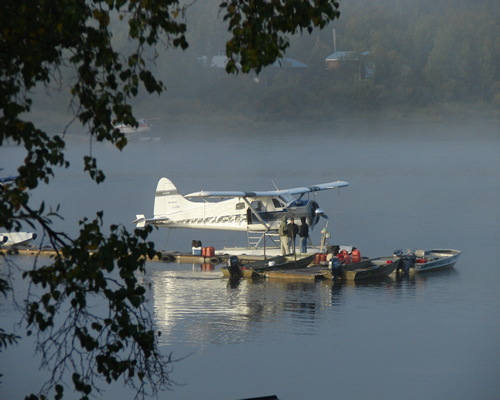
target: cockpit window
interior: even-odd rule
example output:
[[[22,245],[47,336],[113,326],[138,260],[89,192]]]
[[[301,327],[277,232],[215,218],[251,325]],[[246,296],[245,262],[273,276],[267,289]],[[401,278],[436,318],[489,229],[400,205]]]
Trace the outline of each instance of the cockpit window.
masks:
[[[279,200],[285,205],[283,206],[287,206],[289,205],[296,200],[293,196],[288,193],[283,193],[278,196]]]
[[[254,201],[251,203],[251,207],[258,212],[263,211],[264,209],[264,207],[262,201]]]
[[[272,198],[273,204],[275,208],[282,208],[285,206],[276,198]]]

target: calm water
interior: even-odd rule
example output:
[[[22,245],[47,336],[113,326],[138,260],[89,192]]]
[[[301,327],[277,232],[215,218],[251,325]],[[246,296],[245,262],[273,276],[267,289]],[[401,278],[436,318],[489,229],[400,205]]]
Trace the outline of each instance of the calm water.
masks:
[[[55,222],[59,228],[76,233],[75,222],[102,209],[107,223],[120,222],[129,227],[136,214],[152,215],[155,185],[163,175],[171,179],[183,195],[197,190],[273,190],[272,179],[278,187],[285,188],[339,180],[351,182],[347,189],[319,193],[317,200],[330,217],[331,242],[356,245],[365,256],[386,255],[399,248],[454,248],[464,251],[454,270],[375,283],[334,286],[329,282],[314,283],[249,281],[229,285],[218,269],[208,270],[199,265],[149,263],[145,281],[152,283],[149,305],[161,334],[161,349],[183,359],[175,364],[171,378],[179,385],[159,397],[163,399],[183,400],[196,399],[231,400],[275,394],[282,400],[331,399],[500,399],[500,292],[498,288],[500,264],[496,256],[500,241],[500,137],[497,123],[443,125],[358,123],[310,129],[253,133],[209,132],[202,128],[188,129],[158,128],[149,136],[160,136],[160,141],[133,141],[121,155],[105,144],[92,147],[108,176],[104,184],[96,187],[82,174],[79,158],[88,148],[88,142],[77,137],[68,137],[73,168],[60,173],[50,187],[33,192],[33,203],[43,200],[52,205],[60,204],[64,221]],[[39,387],[45,375],[39,372],[31,341],[25,339],[0,355],[0,372],[4,374],[0,394],[1,399],[22,398]],[[244,245],[247,235],[219,232],[160,230],[153,237],[159,249],[188,251],[192,238],[201,240],[204,246]],[[1,148],[0,167],[6,167],[23,157],[17,148]],[[133,399],[133,394],[117,385],[107,389],[102,399]],[[8,302],[1,301],[2,328],[18,319]],[[29,265],[32,259],[19,257],[19,265]],[[319,243],[319,228],[313,232],[313,242]]]

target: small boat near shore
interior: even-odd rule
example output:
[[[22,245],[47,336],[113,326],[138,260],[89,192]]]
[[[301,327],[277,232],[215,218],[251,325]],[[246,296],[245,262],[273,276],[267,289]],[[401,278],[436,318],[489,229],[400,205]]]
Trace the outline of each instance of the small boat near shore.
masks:
[[[231,256],[228,260],[227,265],[220,267],[224,277],[232,278],[264,277],[266,272],[273,271],[299,269],[305,268],[313,262],[316,254],[298,255],[293,255],[278,256],[245,264],[241,263],[237,256]]]

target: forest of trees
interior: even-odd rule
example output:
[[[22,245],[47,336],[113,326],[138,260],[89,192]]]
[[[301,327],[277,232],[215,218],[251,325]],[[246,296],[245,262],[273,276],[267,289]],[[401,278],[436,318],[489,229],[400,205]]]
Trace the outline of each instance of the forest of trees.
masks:
[[[496,1],[426,0],[416,1],[384,0],[375,2],[367,0],[348,0],[340,2],[341,17],[323,30],[317,30],[290,38],[291,46],[286,55],[308,65],[306,69],[279,68],[267,67],[261,72],[257,83],[255,74],[236,77],[201,64],[199,58],[204,56],[210,61],[214,55],[223,55],[228,34],[217,13],[217,2],[199,0],[187,10],[189,48],[185,51],[159,51],[159,57],[156,61],[156,71],[167,87],[167,93],[148,110],[174,118],[192,111],[198,115],[217,113],[228,115],[244,115],[267,121],[278,121],[290,118],[309,120],[334,119],[339,116],[381,111],[392,106],[410,110],[419,110],[445,104],[480,104],[492,110],[500,108],[500,3]],[[333,28],[336,33],[336,50],[351,51],[353,55],[369,52],[365,62],[374,67],[372,79],[354,79],[347,66],[329,70],[325,70],[325,58],[333,52]]]
[[[174,49],[167,43],[156,46],[157,58],[151,64],[152,70],[168,89],[159,97],[138,96],[133,105],[142,117],[158,117],[173,122],[191,120],[193,115],[201,120],[214,119],[241,118],[271,122],[290,120],[318,121],[370,114],[396,109],[406,113],[417,112],[451,115],[475,107],[496,115],[500,109],[500,3],[494,0],[480,0],[473,2],[462,0],[345,0],[340,2],[340,18],[330,23],[325,29],[289,36],[290,46],[285,55],[306,64],[309,68],[287,68],[265,67],[258,76],[254,73],[233,75],[209,66],[212,56],[225,55],[225,46],[230,35],[219,11],[218,2],[198,0],[188,6],[184,17],[188,26],[186,37],[189,46],[186,50]],[[372,66],[373,75],[368,79],[356,79],[350,63],[331,70],[325,69],[325,58],[334,52],[333,35],[334,28],[336,33],[336,50],[349,51],[353,57],[368,51],[363,64]],[[122,25],[116,24],[113,34],[113,42],[126,53],[130,44]],[[60,110],[67,109],[68,97],[60,101]],[[55,98],[44,106],[54,108]],[[201,63],[202,56],[209,62]]]

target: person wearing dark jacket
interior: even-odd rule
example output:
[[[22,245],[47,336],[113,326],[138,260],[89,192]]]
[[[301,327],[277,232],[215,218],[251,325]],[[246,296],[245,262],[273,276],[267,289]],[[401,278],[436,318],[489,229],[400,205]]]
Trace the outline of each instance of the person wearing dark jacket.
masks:
[[[298,232],[300,239],[301,237],[300,241],[301,253],[307,253],[307,244],[309,236],[308,232],[309,232],[308,226],[305,217],[301,217],[301,225]]]
[[[289,248],[291,248],[293,244],[293,248],[289,250],[290,254],[292,251],[295,252],[296,244],[296,236],[299,230],[299,227],[294,223],[294,219],[292,218],[291,217],[290,222],[287,226],[287,232],[289,244]]]

